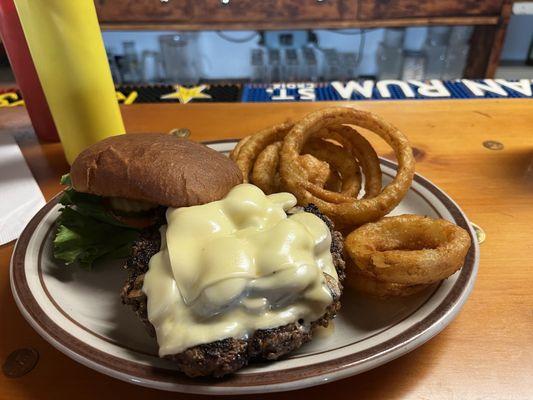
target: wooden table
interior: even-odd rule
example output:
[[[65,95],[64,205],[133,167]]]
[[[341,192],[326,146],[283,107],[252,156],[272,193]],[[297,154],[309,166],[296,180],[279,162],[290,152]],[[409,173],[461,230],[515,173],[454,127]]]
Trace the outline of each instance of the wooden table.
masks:
[[[533,211],[533,100],[492,100],[358,102],[353,105],[381,114],[407,134],[418,151],[417,171],[437,184],[456,200],[471,219],[485,230],[488,239],[481,245],[481,264],[474,291],[457,318],[441,334],[413,352],[377,369],[348,379],[301,391],[261,396],[260,398],[293,399],[295,395],[309,399],[332,398],[371,399],[533,399],[533,264],[531,260]],[[13,244],[0,246],[0,361],[4,361],[8,354],[19,347],[34,347],[40,352],[40,360],[35,369],[22,378],[9,379],[0,374],[0,399],[145,399],[149,398],[180,399],[200,397],[160,392],[124,383],[93,371],[69,359],[38,336],[19,313],[10,292],[8,267]],[[299,116],[332,103],[290,103],[286,104],[246,104],[135,105],[122,108],[128,132],[168,131],[176,127],[189,127],[195,140],[240,137],[270,124]],[[59,144],[37,143],[23,108],[0,111],[0,134],[15,132],[24,154],[46,198],[50,198],[60,190],[58,177],[68,169]],[[488,140],[502,142],[504,150],[490,150],[482,144]],[[388,156],[392,152],[379,142],[380,154]]]

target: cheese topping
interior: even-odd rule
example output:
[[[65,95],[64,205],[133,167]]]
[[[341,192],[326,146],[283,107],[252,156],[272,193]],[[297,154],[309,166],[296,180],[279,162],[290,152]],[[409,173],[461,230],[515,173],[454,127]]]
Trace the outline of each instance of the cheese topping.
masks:
[[[190,347],[231,337],[245,338],[256,330],[278,327],[301,320],[308,323],[321,317],[334,299],[325,281],[324,272],[338,282],[330,251],[331,235],[325,223],[313,214],[302,212],[287,216],[286,212],[296,204],[296,198],[290,193],[279,193],[267,196],[258,188],[249,184],[236,185],[223,200],[197,206],[168,209],[166,215],[168,225],[161,228],[162,242],[160,252],[152,257],[144,280],[143,291],[147,295],[148,317],[156,330],[160,356],[178,353]]]

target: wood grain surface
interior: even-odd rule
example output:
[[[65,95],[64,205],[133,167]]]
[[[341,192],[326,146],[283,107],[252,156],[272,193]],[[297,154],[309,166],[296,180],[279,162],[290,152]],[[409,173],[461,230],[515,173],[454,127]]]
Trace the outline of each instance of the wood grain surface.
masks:
[[[274,21],[315,20],[321,19],[330,20],[337,20],[342,19],[342,4],[340,0],[328,1],[323,3],[309,2],[306,4],[300,1],[290,0],[268,0],[264,1],[244,0],[224,4],[219,0],[196,0],[194,9],[195,11],[194,20],[199,21],[218,21],[222,22],[249,21],[259,21],[263,20]]]
[[[359,29],[393,27],[448,25],[497,25],[501,17],[497,16],[481,16],[423,17],[370,20],[326,20],[314,21],[306,20],[278,21],[267,20],[228,22],[214,21],[210,22],[200,21],[190,21],[182,22],[178,21],[144,22],[136,22],[131,18],[124,17],[127,21],[106,22],[102,21],[100,25],[103,30],[144,30],[161,31],[174,30],[178,31],[203,30],[287,30],[319,28],[324,29],[350,29],[355,28]]]
[[[98,16],[99,22],[114,22],[118,23],[125,22],[151,22],[156,21],[160,22],[171,21],[181,21],[185,22],[192,17],[192,7],[194,2],[187,0],[164,2],[159,1],[119,0],[95,0],[95,4]]]
[[[418,349],[388,364],[358,376],[296,392],[244,397],[252,399],[336,398],[349,399],[533,399],[533,264],[531,260],[533,208],[533,100],[506,99],[502,100],[465,100],[391,101],[353,102],[353,106],[378,113],[404,131],[417,151],[417,171],[438,185],[456,200],[470,218],[485,230],[488,239],[481,245],[481,260],[478,278],[473,293],[456,319],[443,332]],[[0,247],[0,359],[2,364],[12,350],[31,346],[39,351],[40,359],[35,369],[23,377],[11,380],[0,374],[0,399],[6,399],[192,399],[201,397],[156,391],[124,383],[100,374],[72,361],[39,337],[22,317],[13,300],[9,286],[9,260],[13,247],[12,243]],[[287,103],[283,104],[247,104],[135,105],[122,108],[128,132],[153,132],[185,127],[191,129],[194,141],[241,137],[267,125],[280,122],[335,103]],[[68,169],[59,144],[39,143],[34,137],[24,108],[0,110],[0,134],[14,134],[46,198],[50,198],[60,190],[58,179]],[[502,142],[503,150],[488,150],[482,143],[488,140]],[[381,155],[391,157],[390,149],[372,138]]]
[[[483,25],[475,26],[473,33],[470,40],[470,48],[467,63],[464,72],[465,77],[470,78],[493,77],[499,64],[500,55],[502,50],[506,32],[512,11],[512,0],[504,0],[501,10],[500,17],[496,25]]]
[[[375,0],[371,1],[360,1],[359,10],[359,19],[376,19],[399,18],[443,16],[490,15],[498,14],[503,0],[487,0],[483,1],[473,0],[453,0],[431,1],[407,0]]]

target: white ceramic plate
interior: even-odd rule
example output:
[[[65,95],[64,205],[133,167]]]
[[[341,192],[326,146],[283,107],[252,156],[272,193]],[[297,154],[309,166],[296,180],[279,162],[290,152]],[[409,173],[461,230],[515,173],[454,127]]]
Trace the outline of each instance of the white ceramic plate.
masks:
[[[316,385],[350,376],[379,366],[416,348],[437,334],[456,316],[472,289],[478,265],[479,251],[474,232],[467,218],[457,205],[441,189],[417,174],[408,194],[392,214],[413,213],[450,220],[470,232],[473,244],[460,271],[435,288],[406,299],[390,301],[377,301],[359,296],[347,289],[342,298],[342,308],[332,327],[319,332],[311,342],[286,358],[275,362],[253,364],[230,377],[219,380],[211,379],[191,379],[178,372],[172,363],[157,357],[157,346],[130,308],[120,304],[120,291],[127,274],[119,262],[99,265],[90,271],[75,267],[65,267],[53,261],[51,250],[54,222],[58,215],[57,198],[48,203],[30,222],[16,244],[11,265],[11,284],[15,299],[23,315],[39,334],[61,351],[78,362],[103,373],[133,383],[165,390],[195,393],[220,394],[255,393],[290,390]],[[395,173],[396,165],[381,159],[385,185]],[[209,142],[214,149],[226,152],[235,146],[235,141]]]

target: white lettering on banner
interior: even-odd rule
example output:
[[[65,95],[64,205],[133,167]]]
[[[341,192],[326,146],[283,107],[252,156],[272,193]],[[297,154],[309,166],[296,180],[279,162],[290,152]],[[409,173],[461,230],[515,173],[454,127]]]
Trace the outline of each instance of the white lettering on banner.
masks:
[[[315,88],[315,83],[298,83],[288,82],[290,83],[274,84],[270,88],[265,89],[267,93],[271,95],[271,101],[288,101],[292,100],[313,101],[316,99]],[[298,95],[298,100],[295,95],[288,94],[288,89],[296,90]]]
[[[527,79],[521,79],[517,82],[511,82],[507,80],[501,79],[494,79],[500,85],[515,91],[526,96],[531,97],[532,95],[531,80]]]
[[[274,84],[273,87],[267,88],[265,91],[271,95],[271,100],[274,101],[284,101],[295,100],[295,96],[293,95],[288,95],[287,88],[285,85]],[[276,95],[275,92],[277,89],[278,93]]]
[[[365,98],[369,99],[372,98],[372,94],[374,86],[374,81],[370,80],[366,80],[362,82],[362,86],[358,81],[348,81],[344,86],[342,82],[337,81],[331,82],[331,85],[344,100],[350,100],[354,92],[359,94]]]
[[[376,86],[380,94],[384,98],[390,98],[391,94],[388,87],[392,85],[399,87],[406,97],[410,98],[414,98],[415,94],[413,90],[407,82],[398,80],[383,80],[377,82]]]
[[[315,85],[311,83],[306,83],[308,84],[299,84],[298,91],[299,97],[300,95],[300,100],[307,101],[315,101],[316,97],[315,90]]]
[[[461,82],[476,96],[484,96],[486,92],[491,92],[503,96],[508,96],[508,93],[497,83],[493,80],[489,79],[484,79],[483,82],[477,82],[467,79],[462,79]]]
[[[529,98],[533,98],[533,79],[522,79],[514,81],[503,79],[487,79],[481,80],[459,79],[452,81],[442,81],[437,79],[425,80],[412,80],[404,81],[391,79],[378,81],[369,80],[359,81],[352,80],[347,82],[333,81],[329,83],[317,84],[313,82],[292,82],[272,84],[264,89],[270,96],[270,100],[275,102],[286,101],[309,101],[324,100],[328,97],[327,92],[333,89],[342,100],[350,100],[356,97],[367,99],[393,98],[391,86],[396,86],[396,92],[400,90],[407,99],[418,97],[423,98],[455,98],[454,90],[460,90],[462,93],[461,97],[467,97],[471,98],[484,97],[488,92],[507,98],[515,93]]]
[[[415,80],[409,80],[408,82],[413,85],[417,87],[417,91],[421,96],[430,97],[450,97],[451,95],[447,88],[444,85],[442,81],[434,79],[430,80],[429,79],[429,83]]]

